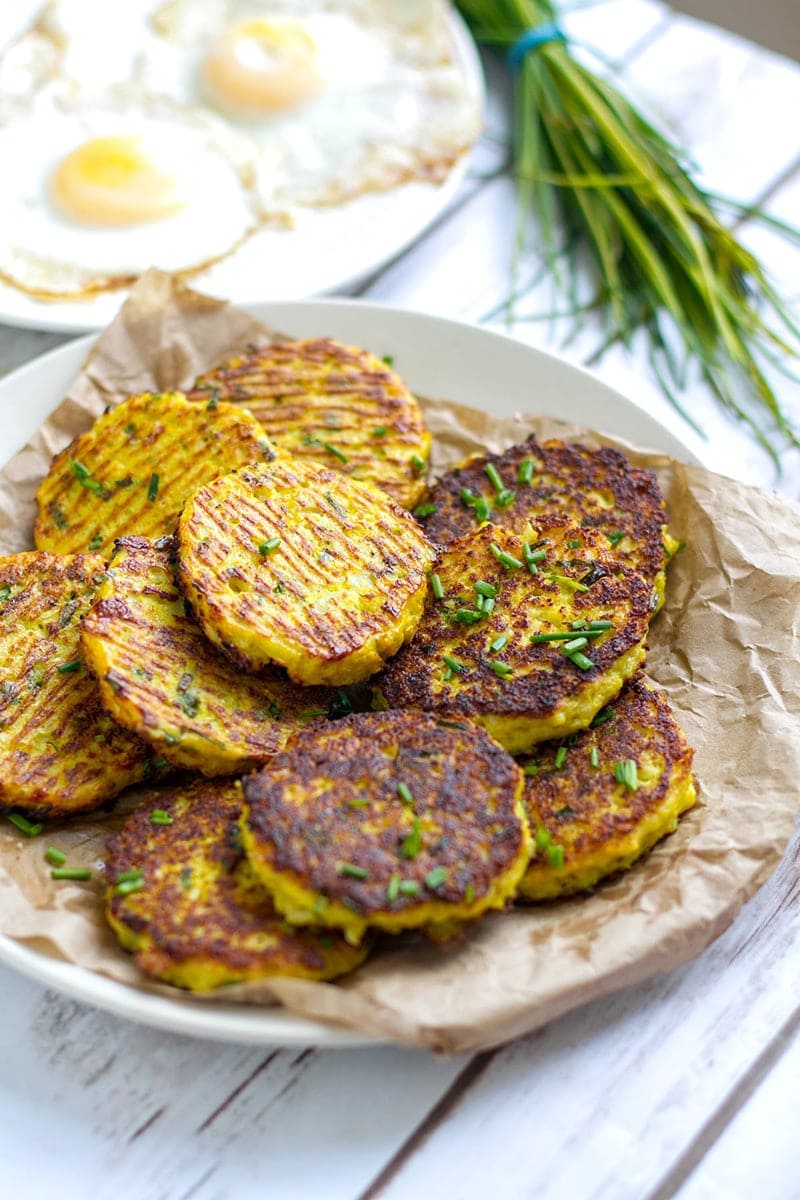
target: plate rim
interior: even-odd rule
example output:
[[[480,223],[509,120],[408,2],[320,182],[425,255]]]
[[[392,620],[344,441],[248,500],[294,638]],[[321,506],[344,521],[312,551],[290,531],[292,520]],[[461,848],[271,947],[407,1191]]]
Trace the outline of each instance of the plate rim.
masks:
[[[267,1046],[315,1045],[329,1050],[391,1044],[388,1039],[362,1033],[334,1024],[302,1017],[280,1008],[204,1002],[140,991],[85,967],[62,960],[0,933],[0,963],[45,986],[53,987],[73,998],[134,1022],[181,1035],[234,1043]],[[269,312],[317,309],[324,313],[337,310],[360,316],[369,313],[381,320],[416,323],[434,327],[434,331],[457,331],[461,336],[494,341],[514,348],[516,353],[577,377],[607,399],[623,413],[633,411],[647,419],[658,438],[681,447],[683,461],[703,465],[699,457],[686,442],[638,404],[575,363],[505,333],[436,315],[362,299],[316,299],[275,302],[239,306],[255,317],[273,324]],[[24,394],[25,384],[63,359],[75,365],[81,362],[99,335],[92,332],[37,356],[0,379],[0,404],[13,393],[18,399]],[[16,444],[0,465],[4,465],[22,448]],[[673,450],[662,447],[661,452],[674,455]]]

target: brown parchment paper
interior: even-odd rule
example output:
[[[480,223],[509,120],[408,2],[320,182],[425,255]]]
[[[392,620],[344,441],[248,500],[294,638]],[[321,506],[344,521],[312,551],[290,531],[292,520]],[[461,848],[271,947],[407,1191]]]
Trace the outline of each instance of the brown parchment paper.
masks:
[[[446,953],[409,938],[382,949],[359,971],[336,985],[284,980],[230,987],[201,1000],[142,979],[105,926],[99,902],[105,837],[137,801],[126,796],[109,812],[50,827],[39,840],[20,839],[5,821],[0,828],[0,932],[143,991],[169,994],[177,1005],[238,1001],[264,1004],[279,1001],[296,1012],[437,1051],[480,1050],[531,1030],[582,1003],[679,965],[695,956],[730,924],[742,904],[773,871],[793,830],[800,776],[800,506],[654,453],[631,450],[633,461],[656,470],[667,499],[671,530],[689,543],[670,568],[666,606],[652,626],[648,672],[665,690],[695,752],[700,802],[642,863],[584,897],[489,917],[457,948]],[[0,473],[0,554],[30,547],[35,490],[54,452],[87,427],[104,406],[136,390],[186,386],[199,371],[269,331],[249,317],[153,272],[136,285],[119,315],[98,341],[81,376],[32,441]],[[423,402],[439,469],[482,447],[498,450],[528,434],[579,436],[588,443],[614,440],[531,415],[504,420],[442,400]],[[95,868],[92,885],[52,884],[42,853],[49,842],[63,847],[71,863]]]

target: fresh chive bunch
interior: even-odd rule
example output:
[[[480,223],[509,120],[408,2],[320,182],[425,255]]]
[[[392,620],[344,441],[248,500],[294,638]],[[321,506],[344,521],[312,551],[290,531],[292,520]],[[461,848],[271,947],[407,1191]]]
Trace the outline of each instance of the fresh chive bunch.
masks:
[[[513,290],[501,308],[511,320],[521,293],[515,278],[528,245],[530,217],[538,218],[543,268],[567,302],[568,314],[577,318],[594,309],[603,315],[606,330],[596,358],[617,341],[629,346],[636,330],[646,331],[651,369],[669,400],[696,429],[697,425],[679,403],[676,393],[686,385],[687,369],[693,363],[722,405],[746,424],[779,466],[772,435],[777,431],[787,445],[800,446],[800,438],[783,411],[763,369],[768,364],[784,369],[780,357],[800,358],[800,330],[755,258],[720,220],[717,201],[695,184],[679,152],[612,86],[573,58],[568,43],[558,35],[528,51],[515,68],[514,161],[520,203]],[[478,42],[507,53],[525,31],[557,23],[557,6],[549,0],[456,0]],[[586,251],[596,277],[595,293],[585,305],[579,302],[577,262]],[[800,238],[798,232],[772,221],[789,236]]]

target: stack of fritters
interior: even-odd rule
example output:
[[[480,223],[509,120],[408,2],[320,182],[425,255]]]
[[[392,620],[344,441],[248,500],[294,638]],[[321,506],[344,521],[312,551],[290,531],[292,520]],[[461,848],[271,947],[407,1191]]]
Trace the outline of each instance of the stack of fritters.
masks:
[[[420,930],[440,942],[518,896],[531,901],[583,890],[630,864],[672,828],[694,800],[690,753],[663,697],[641,678],[649,620],[663,601],[665,564],[674,551],[657,482],[617,451],[531,440],[500,455],[472,459],[441,477],[421,503],[429,444],[416,401],[389,365],[362,351],[323,339],[258,347],[200,377],[189,394],[131,396],[58,455],[38,494],[37,551],[0,560],[0,641],[6,650],[5,677],[0,684],[0,807],[54,817],[100,806],[128,785],[179,770],[200,774],[147,797],[108,846],[107,917],[145,972],[196,991],[280,973],[326,980],[358,966],[376,934]]]

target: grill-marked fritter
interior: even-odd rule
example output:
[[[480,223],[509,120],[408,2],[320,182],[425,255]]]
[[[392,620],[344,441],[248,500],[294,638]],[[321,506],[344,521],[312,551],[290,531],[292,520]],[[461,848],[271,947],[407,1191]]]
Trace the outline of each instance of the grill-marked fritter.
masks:
[[[55,817],[93,809],[129,785],[146,777],[153,764],[146,744],[115,724],[102,707],[96,686],[80,658],[79,624],[91,603],[105,565],[101,557],[92,555],[56,556],[43,552],[28,552],[0,559],[0,811],[18,807],[36,816]]]
[[[654,610],[663,602],[666,563],[679,546],[667,531],[664,501],[654,472],[633,466],[624,453],[609,447],[593,448],[555,440],[538,442],[535,436],[496,455],[476,456],[444,474],[427,495],[425,507],[436,506],[421,522],[431,540],[445,546],[474,529],[485,518],[519,534],[527,523],[540,524],[553,516],[566,517],[574,524],[602,532],[608,553],[639,573],[655,590]]]
[[[221,401],[240,404],[254,414],[276,445],[296,456],[313,456],[318,463],[383,489],[403,506],[411,509],[422,495],[431,435],[425,430],[417,401],[390,365],[367,352],[326,338],[297,341],[282,340],[262,347],[249,347],[246,352],[199,377],[187,398],[205,403]]]
[[[150,742],[170,763],[211,776],[247,770],[263,763],[284,744],[290,732],[330,713],[332,706],[341,702],[333,689],[305,689],[280,677],[260,679],[246,676],[208,641],[187,610],[176,581],[176,541],[170,536],[155,542],[140,537],[120,538],[104,582],[98,587],[97,600],[83,622],[81,640],[87,664],[97,677],[104,706],[115,719]]]
[[[523,753],[539,741],[565,735],[588,724],[600,708],[614,697],[643,660],[650,612],[650,588],[637,574],[622,566],[608,553],[603,535],[553,518],[524,539],[491,524],[454,542],[435,564],[423,620],[412,643],[390,661],[377,681],[377,702],[387,708],[416,708],[450,717],[470,717],[482,724],[510,753]],[[593,621],[600,627],[585,629]]]
[[[534,759],[526,764],[525,801],[534,835],[533,857],[519,888],[521,896],[534,901],[586,890],[611,873],[630,867],[661,838],[675,829],[680,815],[694,804],[696,797],[691,771],[692,753],[675,721],[665,697],[638,676],[626,685],[617,701],[603,713],[599,724],[576,735],[569,743],[548,743],[538,748]]]
[[[205,991],[230,983],[281,975],[326,980],[356,968],[366,955],[334,933],[292,930],[278,915],[242,853],[239,829],[242,789],[237,781],[205,781],[167,792],[157,793],[131,816],[120,833],[111,836],[108,842],[106,916],[124,948],[133,952],[137,966],[152,977],[195,991]]]
[[[244,666],[254,668],[274,662],[286,667],[291,678],[303,684],[348,684],[367,678],[413,634],[421,616],[432,550],[413,517],[376,489],[305,462],[286,458],[256,469],[243,469],[202,487],[187,503],[179,524],[180,582],[206,635]]]
[[[242,829],[244,848],[255,870],[273,896],[276,907],[294,924],[320,923],[344,929],[347,939],[358,943],[369,926],[389,931],[475,919],[489,908],[502,908],[513,894],[530,852],[530,838],[521,804],[522,776],[514,761],[478,727],[469,722],[448,722],[414,713],[360,714],[295,736],[268,768],[243,780],[245,807]]]
[[[262,429],[249,412],[222,404],[211,413],[187,401],[180,393],[144,394],[130,397],[97,419],[92,427],[56,456],[36,495],[39,511],[34,531],[36,547],[60,553],[95,551],[109,557],[117,537],[133,534],[155,537],[174,532],[185,499],[204,483],[235,468],[276,457]]]

